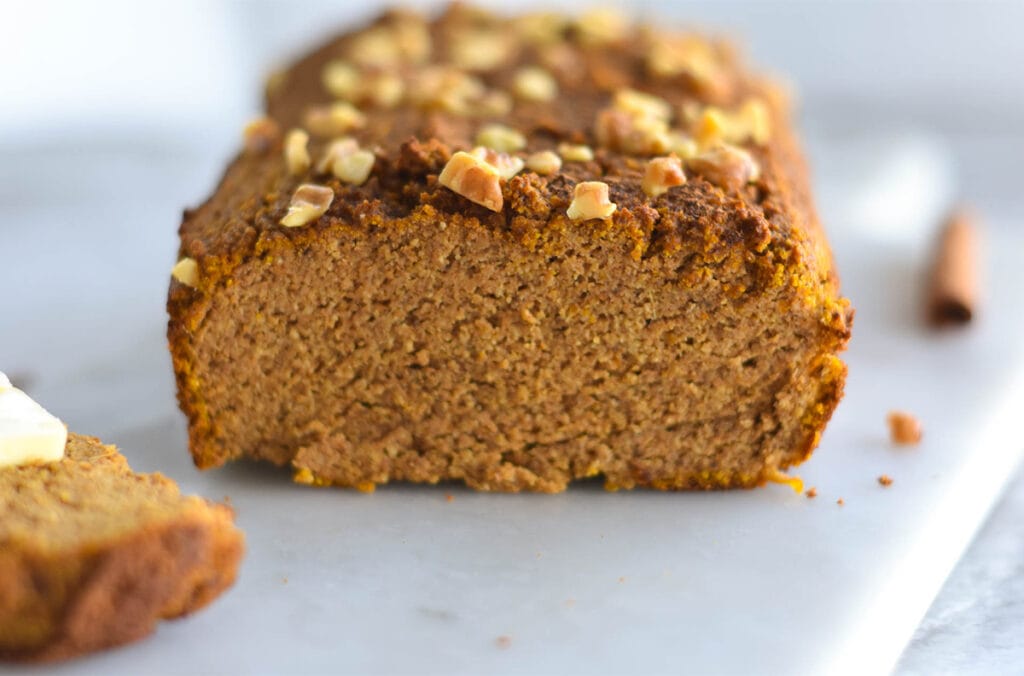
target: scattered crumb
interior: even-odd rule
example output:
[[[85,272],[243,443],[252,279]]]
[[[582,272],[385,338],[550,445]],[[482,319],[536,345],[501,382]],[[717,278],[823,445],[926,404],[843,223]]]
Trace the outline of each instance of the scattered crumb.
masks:
[[[288,584],[288,577],[284,576],[286,577],[282,577],[282,584]]]
[[[224,504],[231,506],[232,502],[230,495],[224,494],[223,499]]]
[[[816,487],[811,487],[811,488],[807,490],[805,494],[807,498],[812,499],[817,497],[818,493]]]
[[[572,607],[576,604],[576,600],[572,598],[568,598],[565,602],[566,607]]]
[[[885,474],[878,477],[878,483],[884,487],[888,487],[893,483],[893,479],[889,476]]]
[[[446,494],[445,496],[445,500],[448,502],[453,502],[454,500],[454,496],[451,494]]]
[[[542,552],[537,552],[536,554],[536,558],[538,559],[542,558]]]
[[[788,475],[781,471],[775,468],[769,468],[765,475],[765,479],[770,482],[788,485],[792,490],[798,494],[804,492],[802,479],[798,476],[794,476]]]
[[[619,577],[618,580],[619,583],[624,583],[626,579],[624,576],[623,577]]]
[[[912,414],[900,411],[890,411],[887,416],[887,420],[889,428],[891,441],[897,445],[915,445],[920,442],[923,434],[921,423]]]
[[[840,497],[840,498],[837,499],[837,505],[842,506],[846,503],[845,502],[844,499]]]
[[[501,635],[496,638],[495,642],[498,648],[502,649],[506,649],[510,647],[512,640],[510,636],[505,635]]]

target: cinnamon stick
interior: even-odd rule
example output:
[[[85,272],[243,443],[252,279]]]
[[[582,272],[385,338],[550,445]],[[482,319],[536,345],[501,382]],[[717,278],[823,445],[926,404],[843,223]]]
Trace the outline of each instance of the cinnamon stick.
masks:
[[[978,297],[978,234],[974,214],[964,209],[957,209],[951,213],[942,229],[930,277],[927,310],[928,321],[934,326],[962,325],[969,323],[975,314]]]

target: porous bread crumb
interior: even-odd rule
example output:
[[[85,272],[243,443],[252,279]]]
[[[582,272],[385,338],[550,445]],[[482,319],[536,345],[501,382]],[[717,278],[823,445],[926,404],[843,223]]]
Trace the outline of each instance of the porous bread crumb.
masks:
[[[284,144],[284,152],[285,160],[289,173],[293,175],[300,175],[305,173],[309,168],[311,164],[311,160],[308,149],[309,136],[303,129],[291,129],[286,136]]]
[[[567,215],[573,220],[607,219],[616,211],[617,205],[609,200],[609,184],[598,181],[586,181],[579,183],[575,186],[573,199],[567,210]]]
[[[454,154],[445,166],[438,179],[440,184],[471,201],[499,213],[504,206],[500,183],[500,175],[497,170],[487,162],[469,153],[460,151]]]
[[[893,483],[893,479],[889,476],[885,474],[878,476],[878,483],[884,487],[888,487]]]
[[[842,506],[846,503],[845,502],[843,498],[841,497],[837,499],[837,505]]]
[[[303,184],[298,187],[293,194],[292,198],[285,216],[280,220],[280,224],[286,227],[297,227],[306,225],[311,222],[316,220],[326,212],[333,200],[334,194],[332,188],[313,184]]]
[[[506,635],[501,635],[496,638],[495,642],[498,648],[502,649],[506,649],[511,646],[512,640],[510,636]]]
[[[807,490],[805,494],[807,498],[812,499],[817,497],[818,493],[816,487],[811,487],[811,488]]]
[[[171,274],[174,279],[183,284],[190,287],[196,287],[198,283],[199,269],[197,261],[190,257],[183,257],[172,267]]]
[[[921,441],[923,434],[923,430],[920,422],[916,417],[909,413],[901,411],[890,411],[887,416],[887,421],[889,428],[891,442],[897,445],[916,445]]]

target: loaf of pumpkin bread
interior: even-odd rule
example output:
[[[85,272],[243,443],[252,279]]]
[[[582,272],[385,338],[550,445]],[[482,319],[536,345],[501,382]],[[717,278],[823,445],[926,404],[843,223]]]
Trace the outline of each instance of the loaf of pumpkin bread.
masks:
[[[371,489],[381,483],[459,481],[480,490],[561,492],[574,478],[602,477],[607,488],[703,489],[759,486],[810,455],[841,396],[846,370],[838,356],[848,341],[853,310],[839,292],[832,256],[813,206],[805,164],[791,128],[782,88],[744,68],[732,47],[713,39],[639,25],[606,11],[571,18],[548,14],[504,18],[457,4],[434,19],[391,11],[360,30],[342,34],[268,81],[267,115],[246,127],[243,148],[208,201],[185,215],[169,295],[169,343],[195,464],[207,469],[244,456],[290,466],[297,482]]]

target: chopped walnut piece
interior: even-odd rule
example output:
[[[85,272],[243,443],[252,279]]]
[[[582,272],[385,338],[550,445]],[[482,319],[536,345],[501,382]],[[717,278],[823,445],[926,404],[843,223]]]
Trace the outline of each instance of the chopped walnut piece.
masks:
[[[321,174],[330,173],[336,161],[359,150],[359,143],[354,139],[345,137],[331,141],[316,164],[316,173]]]
[[[734,140],[733,121],[724,111],[716,107],[710,106],[703,110],[694,126],[694,136],[700,148],[708,148],[722,142]]]
[[[306,172],[312,163],[308,149],[309,136],[303,129],[291,129],[286,136],[284,144],[284,155],[286,164],[288,171],[291,175],[300,175]]]
[[[503,198],[500,185],[500,176],[497,170],[487,162],[469,153],[460,151],[454,154],[443,169],[438,179],[440,184],[471,201],[499,213],[503,207]]]
[[[523,149],[526,145],[526,138],[519,132],[506,126],[498,124],[490,124],[483,127],[476,136],[476,143],[500,152],[514,152]]]
[[[711,183],[727,190],[735,191],[739,190],[748,183],[758,179],[760,174],[759,166],[752,156],[747,151],[725,143],[714,146],[695,157],[687,159],[687,167]]]
[[[647,163],[641,185],[644,192],[651,197],[657,197],[665,193],[672,187],[684,184],[686,179],[679,157],[656,157]]]
[[[429,58],[432,50],[432,42],[426,22],[420,17],[407,15],[389,24],[377,26],[362,32],[354,36],[348,48],[349,58],[358,64],[379,67],[395,66],[401,63],[423,63]]]
[[[361,87],[361,73],[356,67],[346,61],[338,60],[332,60],[325,65],[321,73],[322,83],[327,91],[336,98],[348,101],[356,100]]]
[[[569,218],[573,220],[607,219],[616,211],[617,205],[609,200],[609,187],[607,183],[595,181],[587,181],[576,184],[574,192],[574,197],[567,211]]]
[[[645,155],[665,153],[668,149],[669,141],[669,132],[667,124],[664,120],[652,117],[632,115],[624,111],[611,108],[599,111],[595,125],[595,135],[600,145],[607,148],[632,154]]]
[[[923,434],[922,426],[919,420],[911,414],[900,411],[891,411],[887,416],[887,421],[889,428],[891,441],[895,444],[900,445],[916,445],[921,441]]]
[[[695,82],[708,86],[714,86],[717,80],[723,77],[722,68],[713,46],[705,39],[696,36],[656,35],[648,49],[646,62],[649,73],[657,77],[668,78],[683,74],[690,76]]]
[[[668,152],[677,156],[685,160],[694,157],[699,154],[699,147],[695,140],[683,132],[672,130],[667,134],[668,146]]]
[[[371,172],[375,162],[375,155],[368,150],[358,150],[338,158],[332,165],[332,171],[335,176],[345,183],[358,186],[366,182]]]
[[[516,96],[523,100],[530,101],[551,101],[558,95],[558,84],[554,77],[545,69],[533,66],[520,69],[515,73],[513,87]]]
[[[365,117],[357,108],[346,102],[337,102],[329,105],[312,107],[307,112],[305,118],[305,127],[316,136],[326,137],[338,136],[363,127],[365,123]]]
[[[420,108],[444,110],[455,114],[466,115],[473,113],[476,106],[487,94],[487,88],[481,80],[462,71],[446,66],[434,65],[421,69],[413,79],[410,85],[408,95],[410,101]]]
[[[525,164],[522,158],[502,152],[498,152],[490,148],[479,146],[472,150],[470,154],[477,158],[486,162],[496,169],[502,179],[509,180],[521,171]]]
[[[650,117],[667,121],[671,118],[672,112],[671,105],[665,100],[654,95],[627,88],[617,90],[613,98],[613,107],[637,117]]]
[[[450,62],[458,67],[472,71],[491,71],[510,60],[512,48],[512,43],[507,33],[491,29],[462,29],[451,35],[448,46]]]
[[[761,145],[767,144],[771,135],[771,115],[767,105],[762,99],[752,98],[746,100],[741,106],[738,112],[738,116],[746,136],[756,144]]]
[[[477,100],[474,103],[475,112],[479,115],[485,117],[501,117],[510,113],[513,107],[513,101],[511,96],[504,91],[494,90],[484,94]]]
[[[264,154],[270,150],[280,137],[280,127],[274,120],[264,117],[253,120],[247,124],[243,133],[244,145],[246,152],[256,154]]]
[[[393,73],[381,73],[374,76],[366,78],[361,91],[361,99],[381,108],[393,108],[402,101],[405,91],[405,83],[401,77]]]
[[[586,145],[579,145],[564,143],[558,145],[558,153],[564,162],[588,162],[594,160],[594,154],[592,149]]]
[[[526,168],[540,175],[549,175],[557,173],[561,168],[562,164],[562,160],[554,151],[546,150],[534,153],[528,156],[525,164]]]
[[[294,192],[286,214],[279,223],[286,227],[294,227],[303,226],[316,220],[326,212],[333,200],[334,194],[332,188],[311,184],[302,184]]]
[[[574,27],[581,43],[588,45],[598,45],[619,40],[625,36],[629,26],[628,19],[621,13],[611,8],[598,8],[584,13],[578,17],[574,23]]]
[[[174,279],[187,286],[195,288],[198,284],[199,270],[197,261],[190,257],[183,257],[172,267],[171,274]]]

